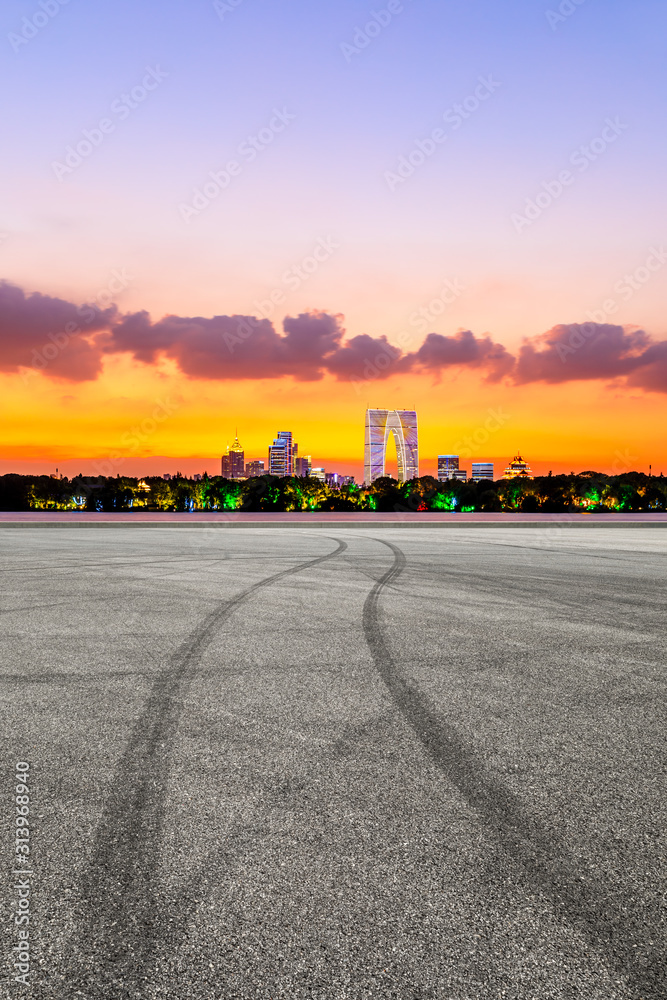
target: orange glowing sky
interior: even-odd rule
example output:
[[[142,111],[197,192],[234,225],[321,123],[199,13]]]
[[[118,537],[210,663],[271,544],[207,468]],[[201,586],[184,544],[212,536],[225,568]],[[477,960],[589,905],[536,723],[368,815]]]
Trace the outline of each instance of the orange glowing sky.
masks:
[[[102,379],[76,386],[59,384],[36,374],[23,379],[5,375],[0,381],[4,411],[1,471],[51,472],[56,465],[64,473],[140,475],[179,471],[218,473],[221,449],[233,438],[237,426],[247,459],[266,458],[269,442],[282,428],[292,430],[303,454],[311,454],[314,465],[363,477],[363,426],[365,406],[417,407],[420,425],[420,473],[436,474],[438,454],[459,452],[463,469],[474,460],[494,460],[497,476],[519,448],[537,473],[579,471],[590,468],[619,472],[649,468],[667,471],[658,395],[615,390],[591,381],[552,387],[481,385],[478,377],[468,372],[436,381],[426,376],[406,376],[360,387],[328,377],[319,382],[304,383],[290,379],[231,382],[186,379],[167,364],[158,370],[119,358],[109,361]],[[490,432],[483,427],[490,414],[498,415],[503,426]]]

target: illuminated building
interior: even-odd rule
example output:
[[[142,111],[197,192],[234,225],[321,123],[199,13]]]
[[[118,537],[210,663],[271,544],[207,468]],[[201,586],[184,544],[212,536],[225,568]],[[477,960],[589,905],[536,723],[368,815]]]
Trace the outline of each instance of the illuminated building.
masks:
[[[459,470],[459,455],[440,455],[438,458],[438,481],[446,481],[454,478],[454,472]]]
[[[246,478],[250,478],[264,475],[265,471],[265,465],[264,461],[260,460],[247,463],[245,469]]]
[[[324,468],[317,467],[311,469],[311,477],[318,480],[322,482],[326,482],[326,473]]]
[[[477,482],[484,480],[494,481],[494,468],[493,463],[483,462],[472,462],[472,479]]]
[[[277,437],[269,448],[269,466],[268,470],[271,475],[282,476],[293,476],[295,473],[295,460],[297,453],[298,447],[293,441],[292,432],[279,432]]]
[[[296,457],[294,463],[296,477],[310,477],[312,465],[311,455]]]
[[[459,469],[453,471],[451,478],[458,481],[467,482],[467,470]]]
[[[238,440],[238,435],[236,435],[233,444],[227,447],[226,453],[222,456],[221,467],[221,475],[225,478],[230,479],[243,479],[245,475],[244,451]]]
[[[507,467],[503,475],[503,479],[526,478],[532,479],[533,475],[532,471],[526,462],[522,458],[520,454],[518,454]]]
[[[418,430],[417,415],[415,411],[401,410],[367,409],[366,413],[365,438],[364,480],[368,486],[376,479],[385,475],[387,445],[389,434],[393,435],[396,446],[399,483],[418,477],[419,473],[418,452]]]
[[[354,484],[354,476],[349,476],[336,473],[325,473],[325,481],[328,486],[338,489],[343,486]]]

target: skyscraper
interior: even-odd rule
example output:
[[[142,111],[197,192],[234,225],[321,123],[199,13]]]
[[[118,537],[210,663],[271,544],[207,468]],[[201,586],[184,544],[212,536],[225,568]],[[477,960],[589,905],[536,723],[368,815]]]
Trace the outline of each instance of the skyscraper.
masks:
[[[264,475],[265,471],[265,463],[261,460],[246,463],[245,472],[247,478],[251,478]]]
[[[238,434],[236,434],[233,444],[227,447],[226,453],[222,456],[221,467],[221,474],[224,478],[231,479],[243,479],[245,475],[244,450],[238,439]]]
[[[354,484],[354,476],[345,475],[338,473],[331,473],[325,472],[325,481],[327,485],[333,488],[340,489],[340,487]]]
[[[368,409],[366,413],[365,440],[364,482],[369,485],[376,479],[385,475],[387,441],[391,432],[395,440],[398,462],[398,478],[401,483],[419,476],[418,451],[418,428],[416,411]]]
[[[459,470],[459,455],[438,455],[438,481],[446,481],[454,478],[454,472]]]
[[[309,477],[311,472],[312,464],[311,455],[304,455],[306,456],[296,457],[294,462],[295,470],[295,475],[299,477]]]
[[[269,448],[269,466],[268,470],[271,475],[282,476],[292,476],[296,473],[294,464],[298,446],[293,441],[292,436],[292,432],[279,432],[277,437]]]
[[[477,482],[484,480],[494,481],[494,468],[493,463],[483,462],[472,462],[472,479]]]

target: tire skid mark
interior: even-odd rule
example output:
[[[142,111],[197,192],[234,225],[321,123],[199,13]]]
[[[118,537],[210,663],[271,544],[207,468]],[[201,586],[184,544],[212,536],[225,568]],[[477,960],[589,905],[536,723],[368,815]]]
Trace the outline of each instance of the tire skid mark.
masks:
[[[617,601],[611,602],[607,597],[592,614],[586,614],[587,604],[600,595],[597,589],[592,584],[584,598],[568,599],[563,595],[556,600],[551,597],[552,585],[556,577],[537,579],[533,577],[527,579],[519,575],[513,576],[505,575],[500,583],[488,573],[481,573],[452,566],[447,572],[452,581],[471,585],[471,593],[499,594],[522,601],[529,606],[533,606],[536,595],[547,600],[553,608],[566,608],[576,616],[571,620],[587,624],[591,622],[625,628],[638,632],[643,631],[645,625],[635,625],[634,620],[638,609],[648,608],[646,600],[641,601],[626,592],[622,580],[618,585]],[[648,606],[650,612],[663,610],[664,600],[658,583],[656,582],[654,605]],[[621,611],[629,616],[626,622],[620,618]],[[614,603],[613,610],[608,610],[606,604]],[[663,624],[660,618],[656,624]],[[602,619],[606,613],[608,618]]]
[[[550,902],[557,915],[584,936],[588,944],[604,956],[609,967],[617,969],[641,998],[665,997],[665,954],[659,951],[664,917],[659,903],[625,898],[609,906],[609,886],[596,884],[556,832],[543,826],[538,818],[529,814],[516,796],[493,778],[460,732],[440,715],[414,682],[406,677],[394,660],[385,639],[380,618],[379,603],[383,591],[401,575],[406,565],[405,555],[395,544],[376,538],[377,542],[388,547],[394,555],[394,563],[372,588],[365,602],[363,613],[364,634],[377,670],[399,710],[416,735],[433,762],[479,815],[500,847],[515,861],[532,887],[536,887]]]
[[[155,885],[159,864],[169,778],[168,762],[182,709],[183,682],[213,639],[218,629],[240,605],[262,589],[340,555],[348,546],[345,542],[329,538],[337,544],[336,550],[272,575],[251,586],[206,616],[172,656],[169,665],[158,675],[121,758],[98,827],[95,845],[81,886],[77,928],[71,939],[72,954],[65,957],[64,979],[90,998],[116,998],[142,995],[142,974],[155,948],[161,915]]]
[[[285,805],[287,791],[284,784],[276,782],[265,788],[262,795],[248,807],[236,807],[226,825],[218,830],[219,843],[209,850],[193,871],[187,883],[179,887],[161,907],[159,917],[161,922],[152,953],[148,957],[143,973],[147,981],[152,982],[164,973],[165,966],[185,945],[192,933],[196,938],[201,922],[196,910],[212,894],[206,883],[212,872],[222,870],[236,872],[245,862],[245,850],[256,849],[257,834],[266,836],[267,825],[276,809]],[[246,982],[252,974],[252,969],[237,967],[232,975],[227,967],[229,978],[216,980],[217,991],[213,996],[231,1000],[239,994],[234,992],[240,980]],[[363,722],[356,725],[344,725],[332,750],[356,743],[358,734],[367,730],[369,723]],[[225,925],[225,936],[239,941],[243,938],[244,922],[235,911],[230,922],[228,913]],[[316,784],[323,779],[327,764],[326,758],[320,757],[313,765],[311,782]],[[277,968],[277,978],[285,972],[284,965]],[[206,941],[206,933],[200,933],[201,940]],[[281,960],[283,964],[288,960],[284,955]]]
[[[60,572],[66,570],[75,570],[80,573],[84,571],[102,571],[107,572],[112,569],[129,567],[136,570],[138,566],[173,565],[182,565],[193,564],[193,572],[199,569],[199,563],[216,563],[228,561],[228,557],[209,557],[203,556],[200,561],[196,556],[181,556],[173,558],[165,557],[158,559],[148,559],[139,561],[142,554],[138,553],[134,559],[127,559],[119,556],[117,561],[112,558],[103,561],[98,557],[94,562],[68,563],[59,561],[56,565],[47,562],[25,566],[10,566],[6,569],[0,567],[0,576],[10,574],[15,575],[33,573]],[[129,579],[143,580],[144,578],[133,577]]]
[[[513,598],[528,607],[534,606],[536,596],[548,601],[552,612],[560,611],[560,617],[574,624],[593,624],[613,628],[622,628],[632,633],[645,634],[647,628],[662,625],[662,619],[639,624],[635,623],[637,609],[662,612],[664,606],[660,592],[656,587],[655,607],[622,592],[622,587],[619,583],[618,600],[611,611],[607,606],[611,601],[605,598],[602,604],[594,604],[600,599],[596,587],[591,587],[584,598],[568,599],[564,596],[556,600],[550,597],[551,589],[550,582],[538,581],[533,577],[529,580],[505,575],[501,582],[494,581],[490,575],[451,567],[448,571],[451,580],[471,584],[470,593],[479,594],[501,595],[505,599]],[[567,609],[569,614],[565,614],[562,609]],[[620,616],[625,613],[625,620]]]

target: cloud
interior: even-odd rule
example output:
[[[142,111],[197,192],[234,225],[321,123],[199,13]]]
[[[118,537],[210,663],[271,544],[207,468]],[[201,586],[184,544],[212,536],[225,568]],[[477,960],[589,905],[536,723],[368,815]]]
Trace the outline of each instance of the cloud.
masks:
[[[365,334],[356,336],[347,341],[326,359],[327,370],[341,381],[346,381],[358,379],[365,380],[373,378],[387,378],[404,369],[404,356],[401,350],[391,345],[385,336],[375,338]]]
[[[582,380],[608,381],[622,379],[627,387],[636,387],[655,392],[667,392],[667,341],[655,341],[643,329],[589,322],[582,324],[560,325],[524,343],[520,349],[514,373],[514,381],[520,384],[542,381],[554,384]]]
[[[324,358],[336,349],[344,334],[340,317],[322,313],[312,313],[286,318],[284,322],[285,336],[278,335],[270,321],[249,316],[216,316],[212,318],[168,316],[152,325],[147,313],[141,312],[123,317],[113,328],[104,349],[107,353],[127,352],[143,363],[155,363],[161,355],[174,360],[184,374],[194,378],[217,379],[254,379],[273,378],[290,375],[300,380],[313,380],[323,377]]]
[[[463,330],[452,336],[446,336],[434,333],[429,334],[417,351],[404,354],[400,349],[390,344],[385,336],[374,338],[367,335],[357,336],[348,341],[326,361],[328,370],[342,380],[384,378],[401,373],[426,371],[439,372],[448,367],[471,367],[484,369],[487,373],[487,380],[497,381],[510,372],[516,360],[502,345],[496,344],[487,336],[478,339],[470,330]]]
[[[210,318],[168,315],[154,322],[146,311],[121,316],[114,305],[104,310],[88,305],[81,306],[39,293],[29,294],[8,282],[0,282],[0,371],[15,372],[30,368],[42,371],[45,376],[74,382],[98,378],[106,355],[124,353],[149,366],[165,358],[172,360],[188,378],[222,380],[293,378],[311,382],[332,374],[339,381],[382,379],[405,373],[438,373],[453,367],[475,369],[493,383],[509,377],[515,384],[543,382],[554,384],[582,380],[606,381],[654,392],[667,392],[667,341],[656,341],[642,329],[595,323],[560,325],[524,341],[516,357],[486,334],[480,337],[466,329],[449,336],[431,332],[416,350],[406,353],[382,336],[357,335],[347,339],[342,315],[316,311],[286,317],[280,333],[268,319],[239,315],[221,315]]]
[[[146,312],[124,316],[114,327],[104,350],[110,352],[127,351],[141,362],[154,363],[161,355],[173,359],[185,374],[197,378],[274,378],[288,375],[302,381],[320,379],[326,374],[332,374],[341,381],[388,377],[392,375],[420,369],[438,370],[451,366],[468,366],[488,369],[491,378],[497,379],[511,370],[513,359],[502,345],[495,344],[487,337],[477,339],[471,331],[463,331],[450,338],[431,333],[418,351],[406,354],[389,343],[386,337],[356,336],[346,340],[342,316],[319,312],[304,313],[283,320],[284,334],[279,334],[269,321],[247,316],[218,316],[211,319],[168,316],[152,325]]]
[[[651,344],[641,355],[640,363],[627,381],[630,386],[637,386],[649,391],[667,393],[667,340]]]
[[[630,375],[643,365],[651,365],[651,359],[645,357],[651,341],[644,330],[627,328],[616,325],[591,323],[560,325],[524,343],[520,349],[515,370],[515,380],[518,384],[539,381],[558,383],[579,380],[608,380]]]
[[[47,370],[51,377],[72,381],[95,380],[102,370],[102,359],[99,349],[90,336],[108,328],[117,314],[114,306],[104,310],[88,305],[78,307],[64,300],[36,293],[27,296],[22,289],[7,282],[0,282],[0,371],[13,372],[28,368]]]
[[[488,336],[478,338],[469,330],[464,330],[450,337],[434,333],[429,333],[418,351],[406,356],[405,361],[409,362],[410,368],[419,367],[433,371],[450,366],[461,366],[487,369],[487,381],[498,381],[510,372],[514,366],[516,360],[502,345],[494,343]]]

